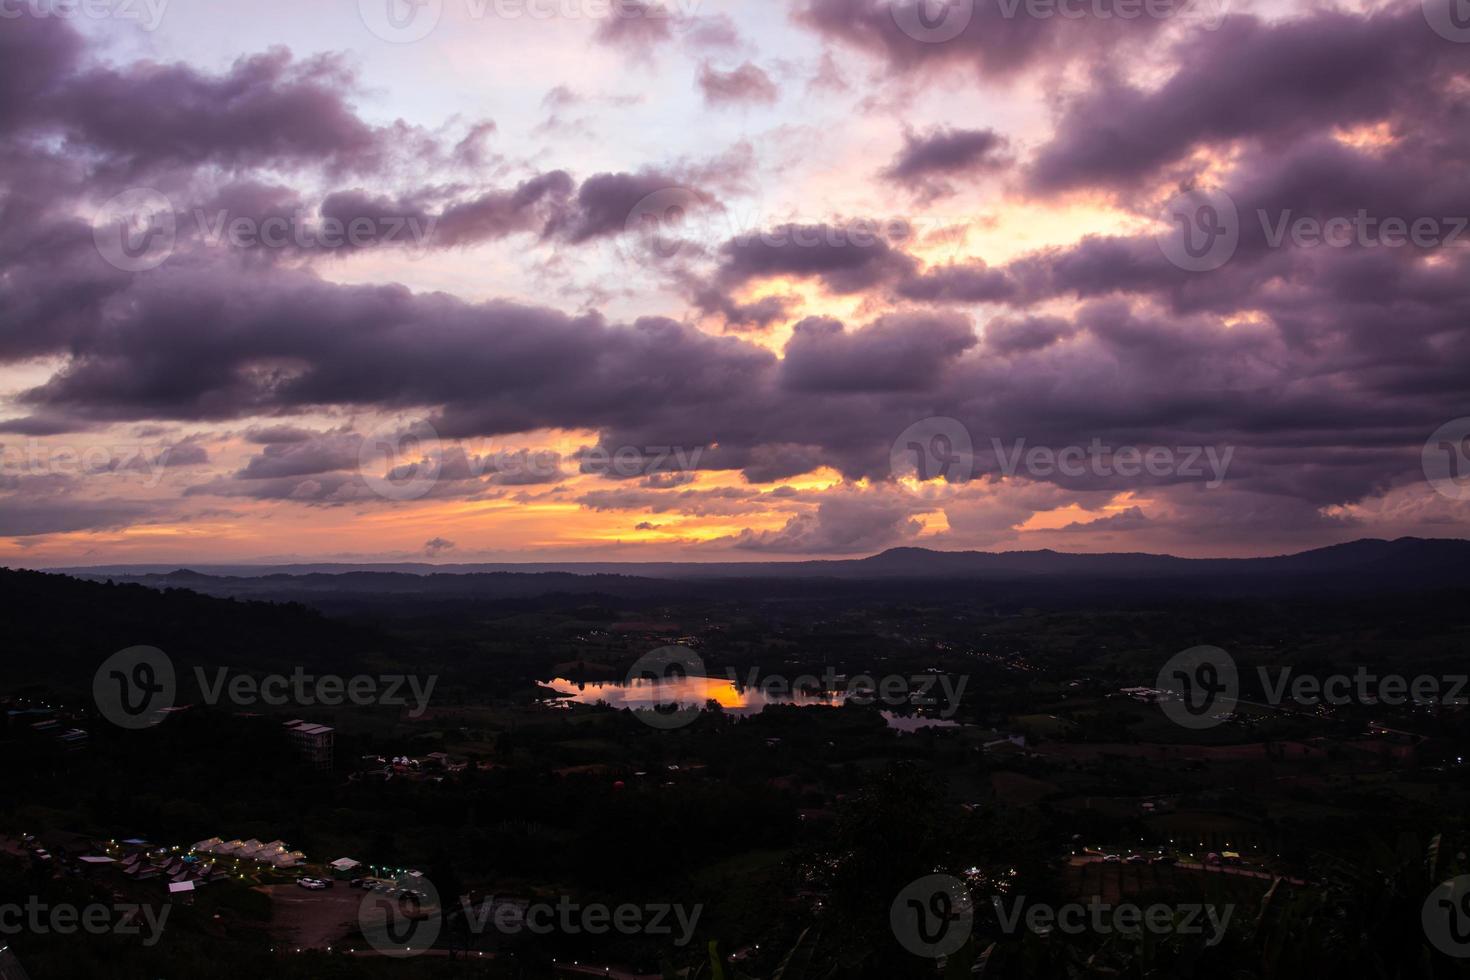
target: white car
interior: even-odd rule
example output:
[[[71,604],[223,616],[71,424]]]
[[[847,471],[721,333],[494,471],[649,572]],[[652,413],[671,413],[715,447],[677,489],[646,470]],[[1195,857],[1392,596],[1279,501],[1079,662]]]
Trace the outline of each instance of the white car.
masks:
[[[329,887],[327,882],[315,878],[303,877],[296,882],[300,887],[310,890],[323,890]]]

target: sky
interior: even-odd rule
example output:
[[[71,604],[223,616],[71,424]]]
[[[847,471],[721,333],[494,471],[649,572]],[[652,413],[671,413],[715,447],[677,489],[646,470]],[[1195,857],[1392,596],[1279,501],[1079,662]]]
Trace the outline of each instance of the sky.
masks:
[[[1359,4],[1178,0],[413,0],[0,0],[0,563],[18,566],[299,561],[783,560],[866,555],[897,546],[1238,556],[1292,552],[1365,537],[1467,537],[1470,513],[1470,27],[1449,0]]]

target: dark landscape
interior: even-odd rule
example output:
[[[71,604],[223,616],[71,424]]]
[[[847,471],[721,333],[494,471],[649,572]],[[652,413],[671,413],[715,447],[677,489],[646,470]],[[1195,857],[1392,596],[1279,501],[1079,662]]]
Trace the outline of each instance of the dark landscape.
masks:
[[[1468,544],[1399,540],[1251,562],[1185,562],[1148,556],[982,555],[900,552],[854,562],[659,568],[660,577],[609,573],[252,570],[246,575],[0,572],[5,607],[31,612],[8,632],[17,667],[7,674],[8,840],[33,832],[69,873],[49,883],[50,862],[12,867],[10,888],[105,889],[147,897],[159,882],[122,880],[73,863],[90,850],[121,858],[130,837],[173,849],[215,836],[288,841],[317,865],[344,854],[373,867],[421,869],[442,895],[529,901],[550,891],[608,903],[659,897],[704,909],[685,948],[649,937],[485,936],[447,912],[436,950],[486,976],[538,976],[569,960],[643,976],[705,962],[711,942],[753,977],[775,976],[789,953],[843,976],[925,976],[930,970],[887,940],[889,904],[905,883],[939,867],[1034,901],[1230,901],[1248,926],[1214,947],[1180,936],[1161,943],[1006,935],[991,906],[976,908],[972,938],[951,958],[1006,976],[1104,965],[1136,976],[1371,975],[1364,957],[1390,958],[1416,935],[1424,876],[1462,866],[1469,798],[1470,711],[1462,704],[1269,705],[1256,668],[1449,676],[1465,668]],[[462,974],[434,957],[373,968],[341,950],[364,942],[348,928],[325,949],[278,957],[303,911],[267,897],[295,876],[252,868],[208,885],[157,949],[39,942],[24,949],[38,975],[78,975],[107,960],[118,976],[229,976],[247,968],[290,976]],[[697,654],[709,678],[935,677],[966,680],[959,703],[911,704],[917,680],[886,706],[709,705],[687,724],[660,730],[584,691],[625,677],[643,653],[675,643]],[[209,704],[210,671],[396,673],[438,678],[428,710]],[[1229,651],[1241,670],[1240,702],[1229,722],[1191,732],[1125,689],[1150,687],[1171,655],[1204,643]],[[143,731],[117,730],[88,703],[98,653],[141,643],[167,651],[179,680],[175,713]],[[280,726],[301,715],[336,729],[332,769],[303,766]]]

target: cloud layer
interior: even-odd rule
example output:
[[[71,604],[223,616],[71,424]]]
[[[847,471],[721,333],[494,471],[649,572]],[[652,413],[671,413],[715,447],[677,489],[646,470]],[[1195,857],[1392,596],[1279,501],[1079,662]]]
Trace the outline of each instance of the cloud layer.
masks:
[[[328,522],[313,549],[340,551],[386,508],[413,514],[394,553],[473,557],[512,510],[548,515],[518,546],[531,554],[646,546],[650,554],[857,554],[899,544],[1221,552],[1285,550],[1370,534],[1464,534],[1465,502],[1426,483],[1426,438],[1470,409],[1470,196],[1467,61],[1413,6],[1360,13],[1314,7],[1269,18],[1237,12],[1214,26],[1170,18],[1044,18],[985,3],[950,37],[904,1],[806,0],[770,39],[720,13],[610,19],[586,26],[587,49],[655,79],[681,78],[699,123],[696,153],[622,136],[615,159],[583,157],[574,128],[539,126],[546,144],[484,117],[386,119],[370,109],[377,81],[346,55],[272,48],[211,67],[114,57],[62,18],[22,16],[0,30],[0,447],[0,534],[12,547],[107,555],[158,528],[210,528],[247,554],[266,519]],[[823,99],[864,128],[865,152],[823,153],[824,132],[789,105]],[[1045,110],[1023,120],[961,113],[956,101],[1031,90]],[[585,100],[560,81],[534,107],[638,114],[640,98]],[[386,461],[371,452],[383,433],[418,442]],[[59,452],[96,455],[63,472]]]

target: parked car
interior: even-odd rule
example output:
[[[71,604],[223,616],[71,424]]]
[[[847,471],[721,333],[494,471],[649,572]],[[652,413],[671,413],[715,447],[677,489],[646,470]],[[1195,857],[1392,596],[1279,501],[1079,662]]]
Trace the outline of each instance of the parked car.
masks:
[[[360,877],[354,878],[349,881],[349,887],[354,888],[360,888],[364,887],[364,879]]]
[[[1130,855],[1126,858],[1126,863],[1132,865],[1143,865],[1148,863],[1148,859],[1144,855],[1135,853]]]
[[[1105,854],[1103,857],[1103,863],[1121,863],[1122,859],[1120,855],[1116,854]]]
[[[1151,864],[1172,865],[1176,863],[1176,858],[1172,855],[1164,854],[1160,854],[1153,857]]]
[[[298,886],[308,890],[323,890],[330,887],[330,883],[321,879],[307,877],[303,877],[297,881]]]

